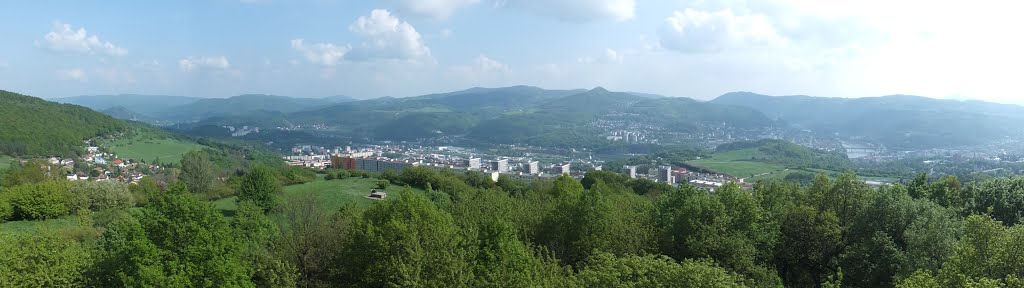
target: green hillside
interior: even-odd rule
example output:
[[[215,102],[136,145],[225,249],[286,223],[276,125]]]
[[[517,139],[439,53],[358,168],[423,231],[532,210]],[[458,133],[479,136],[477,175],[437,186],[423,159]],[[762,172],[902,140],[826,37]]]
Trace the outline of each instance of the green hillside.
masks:
[[[80,96],[51,99],[56,102],[72,104],[88,107],[94,110],[101,111],[117,107],[122,107],[130,111],[150,116],[155,115],[171,107],[175,107],[196,102],[203,98],[181,96],[151,95],[122,94],[118,95],[96,95]]]
[[[759,111],[771,118],[786,122],[797,128],[808,129],[823,135],[863,138],[896,149],[909,149],[964,146],[980,144],[1008,137],[1015,137],[1024,131],[1017,124],[1024,120],[1024,107],[975,101],[942,100],[915,96],[899,95],[857,98],[839,98],[800,96],[768,96],[745,92],[736,92],[723,95],[711,101],[713,103],[751,108]]]
[[[38,98],[0,90],[0,154],[41,156],[52,155],[73,155],[82,153],[83,140],[98,136],[124,131],[128,128],[127,124],[114,118],[81,106],[55,103]]]
[[[830,152],[804,147],[787,141],[770,139],[765,139],[757,141],[747,141],[730,143],[719,146],[711,157],[688,161],[688,164],[705,168],[738,177],[748,177],[757,176],[768,173],[781,172],[789,168],[805,168],[841,171],[850,167],[850,163],[845,154],[838,152]]]
[[[120,158],[137,160],[145,160],[151,163],[159,159],[159,163],[178,163],[183,155],[189,151],[201,149],[205,147],[189,140],[178,139],[165,134],[147,131],[139,131],[131,136],[124,138],[115,140],[103,145]]]
[[[475,88],[454,92],[403,98],[383,98],[348,102],[291,113],[260,111],[241,114],[215,116],[198,122],[178,125],[175,129],[197,136],[224,136],[227,130],[217,127],[226,125],[239,126],[245,125],[265,128],[285,126],[311,127],[317,126],[322,128],[301,130],[296,133],[307,133],[303,138],[378,140],[414,140],[424,138],[456,136],[470,143],[524,143],[534,145],[561,147],[602,147],[610,143],[600,135],[605,131],[593,124],[600,120],[624,121],[650,127],[659,127],[668,131],[694,131],[701,123],[712,123],[746,129],[753,129],[770,125],[772,121],[753,109],[695,101],[691,99],[660,97],[624,92],[612,92],[600,87],[589,90],[547,90],[525,85],[500,88]],[[280,143],[289,139],[268,139],[265,132],[244,137],[251,140]],[[238,110],[250,110],[258,107],[236,106]],[[198,106],[205,102],[201,101],[191,105]],[[198,115],[204,112],[187,112]]]
[[[160,119],[184,122],[197,121],[212,117],[217,117],[246,115],[255,112],[262,111],[283,112],[288,113],[325,106],[334,102],[330,99],[294,98],[285,96],[265,95],[241,95],[223,99],[215,98],[203,99],[187,104],[167,109],[154,116]]]

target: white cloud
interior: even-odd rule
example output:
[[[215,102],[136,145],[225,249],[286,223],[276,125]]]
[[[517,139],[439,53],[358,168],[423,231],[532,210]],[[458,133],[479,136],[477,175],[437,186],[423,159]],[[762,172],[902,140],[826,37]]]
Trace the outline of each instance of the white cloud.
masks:
[[[506,7],[523,9],[565,21],[574,22],[586,22],[604,20],[610,20],[618,22],[630,20],[635,17],[636,0],[498,0],[494,3],[496,7]]]
[[[71,80],[81,82],[88,82],[88,77],[83,69],[79,68],[71,68],[69,69],[61,69],[56,71],[57,77],[62,80]]]
[[[465,6],[473,5],[479,3],[479,0],[395,0],[403,9],[403,11],[408,11],[415,14],[443,20],[449,18],[458,9]]]
[[[304,43],[304,39],[291,39],[291,47],[295,50],[300,52],[309,62],[324,66],[334,66],[344,58],[345,54],[351,50],[351,47],[347,45],[341,46],[329,43],[317,43],[308,45]]]
[[[737,15],[730,9],[711,12],[688,8],[681,12],[676,11],[666,19],[658,31],[662,47],[683,52],[718,52],[729,48],[742,47],[754,44],[779,44],[784,42],[785,38],[781,36],[771,22],[764,16],[755,14],[745,15]]]
[[[621,64],[623,61],[623,53],[607,47],[604,54],[599,57],[585,57],[579,58],[577,62],[587,64],[599,63],[610,64]]]
[[[36,40],[36,45],[52,52],[60,53],[99,54],[110,56],[121,56],[127,54],[127,50],[117,46],[110,42],[101,41],[96,35],[90,35],[85,28],[80,27],[76,30],[71,25],[62,23],[58,21],[53,23],[53,30],[45,35],[42,42]]]
[[[481,72],[504,72],[509,70],[508,66],[502,63],[481,54],[475,59],[474,63],[476,68]]]
[[[464,85],[476,86],[502,84],[504,79],[510,74],[511,70],[507,65],[482,54],[475,58],[470,65],[454,66],[448,69],[448,77],[452,80],[459,83],[464,83]]]
[[[392,15],[389,11],[382,9],[374,9],[369,16],[362,16],[349,26],[349,30],[363,38],[364,42],[349,53],[347,58],[354,60],[388,59],[397,60],[418,60],[427,59],[432,60],[430,50],[425,44],[421,36],[412,25]]]
[[[183,71],[190,72],[199,69],[215,69],[226,70],[231,67],[229,61],[225,56],[207,57],[190,57],[184,58],[178,61],[179,66]]]

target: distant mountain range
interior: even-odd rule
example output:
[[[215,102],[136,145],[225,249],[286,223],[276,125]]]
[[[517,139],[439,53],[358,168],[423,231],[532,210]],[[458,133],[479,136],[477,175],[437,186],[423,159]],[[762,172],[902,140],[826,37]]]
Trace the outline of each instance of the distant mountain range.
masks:
[[[122,94],[120,95],[104,95],[82,96],[52,99],[57,102],[85,106],[121,119],[141,121],[156,124],[168,124],[186,122],[193,122],[215,117],[239,116],[261,111],[282,112],[292,112],[355,100],[346,96],[336,96],[321,98],[299,98],[282,96],[255,94],[241,95],[228,98],[204,98],[181,96]]]
[[[56,99],[60,102],[83,105],[118,118],[173,126],[185,132],[201,130],[204,137],[228,132],[219,126],[286,127],[293,139],[303,133],[342,139],[383,140],[409,140],[455,136],[468,141],[484,143],[519,143],[568,147],[586,147],[603,141],[601,123],[609,121],[628,122],[635,126],[673,133],[695,132],[709,125],[725,129],[755,130],[770,127],[809,131],[819,136],[874,143],[893,149],[959,147],[1018,137],[1024,130],[1019,127],[1024,121],[1024,107],[976,101],[943,100],[905,95],[858,98],[839,98],[800,96],[769,96],[746,92],[728,93],[710,101],[632,92],[613,92],[599,87],[594,89],[549,90],[527,85],[497,88],[472,88],[460,91],[399,98],[387,97],[358,101],[349,97],[305,98],[268,95],[243,95],[227,98],[202,98],[177,96],[127,95],[84,96]]]
[[[861,138],[897,149],[911,149],[973,145],[1020,136],[1024,129],[1024,107],[978,101],[943,100],[916,96],[902,95],[856,98],[837,98],[802,96],[769,96],[746,92],[736,92],[723,95],[709,102],[724,105],[730,105],[754,109],[773,119],[778,119],[800,129],[806,129],[825,135],[832,134],[844,138]]]

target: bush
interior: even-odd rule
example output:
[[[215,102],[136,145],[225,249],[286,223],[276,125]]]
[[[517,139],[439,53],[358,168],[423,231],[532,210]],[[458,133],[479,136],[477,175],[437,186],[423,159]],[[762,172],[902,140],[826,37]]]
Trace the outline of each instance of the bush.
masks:
[[[110,182],[95,182],[79,181],[77,182],[72,182],[68,191],[69,195],[68,197],[70,204],[69,211],[75,211],[85,209],[95,211],[110,209],[121,209],[135,206],[135,200],[133,196],[126,185],[120,183]]]
[[[0,223],[1,223],[9,219],[13,216],[13,207],[7,198],[0,195]]]
[[[68,196],[69,182],[60,180],[43,182],[38,184],[28,184],[16,186],[4,191],[9,195],[10,203],[13,207],[13,219],[23,219],[28,220],[57,218],[69,214]]]
[[[335,172],[335,178],[338,179],[345,179],[351,176],[349,172],[345,170],[340,170]]]
[[[335,178],[335,174],[331,173],[327,173],[324,177],[324,179],[328,181],[336,179]]]
[[[83,276],[90,262],[89,251],[76,241],[51,233],[37,234],[0,235],[0,286],[7,287],[78,287],[85,280]]]
[[[375,182],[377,188],[380,189],[386,189],[390,183],[390,181],[385,179],[382,179]]]

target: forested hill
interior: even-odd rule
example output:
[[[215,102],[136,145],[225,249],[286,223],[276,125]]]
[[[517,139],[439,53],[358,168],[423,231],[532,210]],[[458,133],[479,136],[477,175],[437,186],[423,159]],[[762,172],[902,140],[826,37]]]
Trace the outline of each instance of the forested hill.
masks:
[[[815,168],[834,170],[842,170],[849,167],[850,162],[844,151],[826,151],[805,147],[788,141],[772,139],[764,139],[756,141],[745,141],[729,143],[721,145],[716,148],[716,153],[726,153],[741,154],[749,156],[749,161],[762,162],[790,167]]]
[[[38,98],[0,90],[0,154],[15,155],[72,155],[82,152],[82,141],[93,137],[126,130],[129,124],[82,106],[51,102]]]
[[[1018,125],[1024,118],[1024,107],[978,101],[965,101],[934,99],[916,96],[902,95],[856,98],[840,98],[801,96],[769,96],[746,92],[735,92],[723,95],[709,102],[718,104],[740,106],[757,110],[771,118],[781,120],[797,127],[824,134],[835,134],[841,137],[863,138],[897,149],[948,147],[979,144],[1008,137],[1015,137],[1024,131]]]

